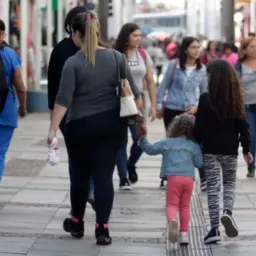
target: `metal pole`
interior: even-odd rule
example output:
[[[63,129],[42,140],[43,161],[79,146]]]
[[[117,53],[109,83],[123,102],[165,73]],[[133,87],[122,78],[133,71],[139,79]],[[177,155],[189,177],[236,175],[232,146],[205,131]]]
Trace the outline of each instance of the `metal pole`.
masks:
[[[64,7],[63,9],[64,5],[63,0],[58,0],[58,28],[57,39],[59,43],[63,38],[63,26],[64,22],[63,15]]]
[[[21,13],[21,52],[22,70],[22,75],[25,86],[27,86],[27,71],[28,57],[27,59],[28,54],[27,45],[28,27],[28,0],[23,0],[22,2],[21,0],[21,5],[20,9]],[[41,34],[41,31],[40,32]]]
[[[222,1],[223,9],[223,13],[222,26],[224,26],[223,33],[224,31],[224,37],[227,42],[234,42],[235,38],[234,31],[234,19],[235,1],[233,0],[224,0]]]
[[[188,0],[184,0],[184,14],[185,12],[184,20],[185,34],[187,37],[188,30],[188,26],[187,22],[188,18]]]
[[[52,0],[48,0],[47,3],[47,63],[49,62],[52,49],[53,43],[53,19],[52,4]]]
[[[35,3],[35,12],[36,30],[35,50],[35,62],[36,60],[35,69],[35,90],[40,90],[41,73],[42,53],[42,32],[41,34],[42,28],[42,17],[40,0],[36,0]]]
[[[99,19],[101,30],[101,36],[103,40],[107,40],[108,38],[108,30],[107,32],[108,24],[108,0],[100,0],[99,2],[99,6],[98,10],[99,14]]]
[[[250,31],[251,33],[255,33],[255,23],[256,7],[256,1],[254,0],[251,1],[250,12],[250,20],[251,18],[250,25]]]

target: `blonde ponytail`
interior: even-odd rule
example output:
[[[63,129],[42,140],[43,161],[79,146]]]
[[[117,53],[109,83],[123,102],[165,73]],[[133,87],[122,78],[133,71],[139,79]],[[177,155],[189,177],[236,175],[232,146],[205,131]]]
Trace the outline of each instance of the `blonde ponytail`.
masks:
[[[82,47],[82,52],[83,50],[85,54],[87,59],[87,64],[91,66],[95,66],[96,56],[96,51],[98,46],[99,28],[99,23],[95,13],[91,12],[87,12],[86,17],[86,23],[85,32],[84,43]]]

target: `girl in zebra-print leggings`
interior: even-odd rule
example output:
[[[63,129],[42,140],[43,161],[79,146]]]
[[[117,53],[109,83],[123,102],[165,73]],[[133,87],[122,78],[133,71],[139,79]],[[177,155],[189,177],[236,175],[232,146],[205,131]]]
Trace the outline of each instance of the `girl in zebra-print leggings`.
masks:
[[[249,163],[253,160],[250,151],[250,139],[249,126],[246,119],[244,101],[242,87],[234,70],[229,63],[223,60],[214,60],[208,64],[207,69],[209,80],[209,92],[201,95],[198,108],[195,127],[195,135],[203,150],[204,158],[204,166],[207,185],[208,201],[211,229],[204,239],[205,243],[215,243],[221,240],[219,229],[220,215],[219,211],[220,205],[221,177],[221,170],[223,179],[223,196],[224,210],[221,218],[221,222],[224,226],[227,236],[232,237],[238,236],[238,229],[232,216],[233,207],[235,199],[236,181],[237,164],[239,141],[241,143],[245,160]]]

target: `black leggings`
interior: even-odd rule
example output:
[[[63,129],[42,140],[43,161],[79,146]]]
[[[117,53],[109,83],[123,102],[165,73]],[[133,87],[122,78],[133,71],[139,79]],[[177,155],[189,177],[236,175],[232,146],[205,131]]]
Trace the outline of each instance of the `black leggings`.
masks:
[[[95,192],[96,220],[98,224],[106,224],[108,222],[112,208],[114,196],[113,180],[112,178],[116,160],[117,153],[124,142],[127,122],[123,119],[119,118],[119,114],[117,110],[111,110],[95,115],[71,121],[67,125],[67,144],[69,156],[72,162],[71,204],[73,216],[79,220],[83,219],[85,212],[85,208],[88,197],[89,178],[91,174],[94,180]]]

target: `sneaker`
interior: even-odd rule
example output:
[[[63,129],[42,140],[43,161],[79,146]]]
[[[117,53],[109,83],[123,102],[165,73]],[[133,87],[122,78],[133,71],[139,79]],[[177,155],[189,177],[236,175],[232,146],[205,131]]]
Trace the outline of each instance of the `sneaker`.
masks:
[[[208,233],[204,239],[204,243],[207,244],[214,244],[221,241],[220,232],[218,228],[212,228],[209,233]]]
[[[88,203],[91,204],[92,209],[95,211],[96,211],[95,200],[93,196],[89,196],[88,199]]]
[[[128,167],[128,173],[130,182],[133,184],[137,183],[138,179],[138,176],[136,171],[136,167]]]
[[[200,185],[201,191],[202,192],[208,191],[207,190],[207,184],[206,180],[202,180]]]
[[[103,224],[96,224],[95,232],[96,244],[98,245],[107,246],[105,245],[110,245],[112,243],[112,239],[109,234],[108,224],[107,226],[107,224],[101,225]]]
[[[120,189],[126,191],[131,191],[132,189],[132,188],[128,179],[126,178],[122,178],[119,185]]]
[[[165,180],[163,179],[161,179],[160,184],[159,188],[160,186],[160,189],[165,189]]]
[[[181,246],[182,245],[188,245],[189,243],[189,239],[188,232],[180,232],[179,241]]]
[[[223,225],[225,229],[226,235],[231,238],[237,237],[238,235],[238,229],[233,218],[232,217],[232,212],[228,210],[224,210],[223,215],[221,218],[221,222]]]
[[[249,178],[254,178],[255,176],[255,168],[253,167],[248,167],[248,171],[247,176]]]
[[[178,242],[179,236],[178,228],[178,224],[177,220],[173,220],[169,222],[168,227],[168,238],[169,242],[174,244]]]
[[[84,221],[81,220],[76,223],[71,219],[73,218],[66,218],[63,223],[63,228],[65,232],[70,233],[72,237],[79,239],[83,237],[84,235]]]

